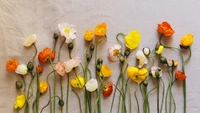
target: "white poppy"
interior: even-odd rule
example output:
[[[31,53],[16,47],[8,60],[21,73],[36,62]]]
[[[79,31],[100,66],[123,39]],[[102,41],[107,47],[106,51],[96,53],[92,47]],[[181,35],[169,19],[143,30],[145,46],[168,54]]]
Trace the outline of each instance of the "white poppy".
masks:
[[[138,52],[137,50],[136,57],[139,61],[138,69],[139,67],[140,69],[143,65],[148,63],[148,60],[144,54],[143,51],[139,50]]]
[[[26,65],[22,64],[20,65],[18,65],[17,69],[15,71],[17,74],[24,75],[28,73],[28,69]]]
[[[88,81],[87,82],[85,85],[86,89],[91,92],[95,91],[98,87],[98,83],[96,79],[93,78]]]
[[[81,61],[79,57],[74,57],[76,58],[73,58],[68,61],[64,62],[65,72],[68,73],[75,67],[77,67],[80,63]]]
[[[63,24],[58,24],[58,26],[61,36],[64,36],[66,39],[66,41],[64,42],[68,43],[72,42],[72,39],[73,41],[76,37],[76,33],[75,35],[76,31],[74,28],[74,25],[66,23],[61,23]]]
[[[28,37],[26,39],[24,43],[24,46],[28,47],[35,43],[37,39],[37,38],[36,34],[33,34]]]
[[[109,48],[108,51],[108,58],[109,60],[114,62],[115,60],[116,62],[119,55],[121,52],[121,47],[118,43],[117,45],[113,45],[115,46]]]
[[[143,52],[147,57],[150,53],[150,49],[146,47],[143,48]]]

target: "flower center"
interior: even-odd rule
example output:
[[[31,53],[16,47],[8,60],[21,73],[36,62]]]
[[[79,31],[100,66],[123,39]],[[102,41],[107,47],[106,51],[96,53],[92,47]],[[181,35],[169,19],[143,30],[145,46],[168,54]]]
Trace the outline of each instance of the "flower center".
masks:
[[[64,30],[65,33],[70,33],[70,29],[66,28]]]
[[[119,54],[119,50],[115,49],[114,51],[113,49],[113,55],[116,56]]]

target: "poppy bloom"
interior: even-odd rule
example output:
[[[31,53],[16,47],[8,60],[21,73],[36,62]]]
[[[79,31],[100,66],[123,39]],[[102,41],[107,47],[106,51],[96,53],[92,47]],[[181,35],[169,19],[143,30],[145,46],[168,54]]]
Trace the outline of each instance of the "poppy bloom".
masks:
[[[48,58],[51,58],[51,61],[53,61],[55,57],[55,51],[51,51],[51,49],[47,47],[48,48],[46,48],[38,54],[38,60],[42,63],[46,63],[48,60]]]
[[[180,41],[180,46],[183,47],[187,48],[188,47],[192,45],[193,43],[193,41],[194,39],[192,34],[188,34],[184,36],[183,36]]]
[[[125,36],[125,39],[126,47],[133,50],[134,48],[135,50],[136,46],[137,48],[140,42],[140,35],[138,31],[134,30],[130,32],[129,35]]]
[[[139,82],[140,83],[145,80],[148,74],[148,70],[145,68],[143,68],[139,69],[141,68],[132,67],[128,67],[127,72],[128,77],[130,78],[134,81],[138,83]]]
[[[84,33],[84,39],[87,41],[91,41],[92,40],[94,36],[94,32],[91,30],[85,30]]]
[[[88,81],[87,82],[85,85],[86,86],[86,90],[91,92],[95,91],[98,87],[98,83],[96,79],[93,78]]]
[[[141,68],[143,65],[148,63],[148,60],[144,54],[143,51],[139,50],[138,52],[137,50],[136,57],[139,61],[139,63],[138,67]]]
[[[45,93],[47,91],[48,87],[48,83],[44,81],[41,81],[39,85],[39,89],[40,93]]]
[[[79,75],[74,79],[73,79],[70,81],[72,86],[75,88],[83,88],[85,84],[85,82],[84,78]]]
[[[18,66],[18,61],[13,59],[10,60],[9,59],[6,63],[6,66],[7,70],[11,72],[16,70]]]
[[[168,22],[164,21],[166,22],[162,22],[161,24],[158,24],[158,32],[164,35],[165,36],[170,36],[174,34],[175,32],[171,27],[171,26]]]
[[[56,72],[60,75],[63,76],[65,76],[66,75],[65,68],[64,64],[62,62],[58,62],[55,67]]]
[[[108,59],[113,62],[117,61],[118,58],[121,52],[121,47],[118,43],[117,45],[113,45],[115,46],[109,48],[108,51]]]
[[[35,43],[37,39],[37,38],[36,34],[33,34],[28,37],[27,38],[24,43],[24,46],[28,47]]]
[[[99,75],[104,77],[108,77],[112,74],[112,70],[107,66],[103,64],[102,63],[101,69],[98,73]]]
[[[40,74],[41,73],[43,72],[43,68],[39,65],[37,66],[37,70]]]
[[[66,61],[63,63],[65,70],[66,73],[68,73],[74,68],[78,66],[81,62],[80,58],[79,57],[75,57],[71,59],[67,61]]]
[[[17,96],[14,104],[14,109],[17,110],[15,109],[20,109],[24,106],[26,99],[25,95],[22,94],[22,95]]]
[[[108,82],[105,86],[104,84],[103,92],[103,96],[106,97],[110,96],[113,90],[113,87],[111,82]]]
[[[184,80],[184,79],[188,77],[184,74],[184,73],[179,70],[175,72],[175,76],[177,80],[178,79],[180,81]]]
[[[104,36],[107,32],[107,28],[106,23],[102,23],[100,24],[99,24],[95,27],[94,34],[97,36]]]

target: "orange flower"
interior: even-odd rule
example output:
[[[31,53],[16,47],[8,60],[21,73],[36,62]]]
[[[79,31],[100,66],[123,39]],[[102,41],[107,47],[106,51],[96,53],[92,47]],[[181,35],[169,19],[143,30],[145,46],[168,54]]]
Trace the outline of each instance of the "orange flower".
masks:
[[[107,30],[107,28],[106,23],[103,23],[99,24],[96,26],[94,32],[95,30],[94,34],[95,32],[95,35],[100,36],[104,36],[106,34]]]
[[[170,36],[174,34],[175,32],[171,27],[171,26],[168,22],[164,21],[166,22],[162,22],[161,24],[158,24],[158,32],[160,32],[160,33],[165,35],[163,36]]]
[[[18,66],[18,61],[14,59],[9,60],[7,61],[6,66],[7,70],[11,72],[14,71],[15,71]]]
[[[184,80],[186,78],[188,77],[184,74],[184,73],[179,70],[175,72],[176,79],[178,79],[180,81]]]
[[[47,47],[48,48],[46,48],[38,54],[38,60],[42,63],[46,63],[47,62],[47,58],[51,58],[51,61],[53,61],[55,57],[55,51],[51,51],[51,49]]]
[[[41,73],[43,72],[43,68],[39,65],[37,66],[37,70],[40,74]]]

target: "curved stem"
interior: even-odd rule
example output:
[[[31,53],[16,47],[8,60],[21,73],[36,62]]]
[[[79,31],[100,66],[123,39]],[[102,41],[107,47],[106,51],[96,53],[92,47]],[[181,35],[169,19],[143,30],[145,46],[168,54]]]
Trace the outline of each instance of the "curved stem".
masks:
[[[149,91],[146,95],[145,100],[143,104],[147,103],[145,102],[147,101],[148,102],[148,95],[154,90],[158,87],[157,85]],[[148,106],[148,113],[150,113],[150,110]],[[150,104],[148,104],[148,105],[149,105]]]
[[[72,89],[72,90],[76,95],[78,99],[79,103],[80,113],[82,113],[82,110],[81,103],[79,95],[75,92],[73,88]]]
[[[32,71],[31,74],[32,75],[30,83],[28,87],[27,99],[29,100],[30,99],[32,95],[30,97],[29,95],[29,91],[31,86],[34,79],[35,75],[33,75]],[[33,92],[32,91],[32,93],[33,93]]]
[[[116,38],[118,42],[120,45],[121,46],[122,46],[122,42],[120,41],[118,37],[120,36],[118,35],[122,35],[123,37],[126,36],[126,35],[122,33],[118,33],[116,36]]]
[[[46,105],[41,109],[40,113],[42,113],[45,108],[51,103],[51,99],[57,97],[59,99],[61,99],[57,96],[52,96],[54,97],[51,97]]]
[[[158,78],[157,83],[157,113],[159,113],[159,90],[160,86],[159,88],[160,84],[160,78]]]
[[[65,37],[61,44],[58,52],[58,61],[60,61],[60,55],[61,49],[63,46],[65,42],[66,38]]]
[[[54,71],[55,70],[52,71],[47,75],[46,80],[49,87],[48,90],[49,88],[49,99],[51,99],[51,88],[49,82],[49,77]],[[52,101],[50,104],[50,113],[52,113]]]
[[[35,46],[35,42],[33,45],[35,49],[35,53],[32,59],[33,60],[34,60],[37,54],[37,47]]]

